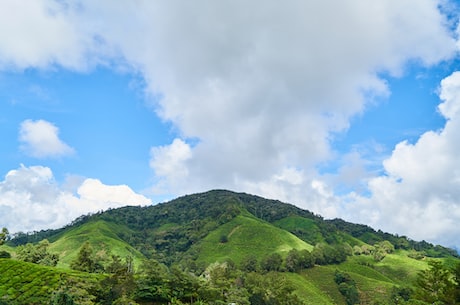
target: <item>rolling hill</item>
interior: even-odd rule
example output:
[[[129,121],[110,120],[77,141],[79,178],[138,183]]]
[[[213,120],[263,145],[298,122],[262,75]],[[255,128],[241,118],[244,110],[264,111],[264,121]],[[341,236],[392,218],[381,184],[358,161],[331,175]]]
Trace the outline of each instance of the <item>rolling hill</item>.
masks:
[[[25,304],[33,304],[34,300],[49,298],[62,287],[57,278],[67,278],[73,282],[111,279],[114,275],[82,273],[70,270],[70,265],[77,257],[82,245],[88,242],[99,256],[107,259],[101,262],[107,266],[111,255],[115,255],[122,260],[128,256],[133,259],[136,272],[142,272],[142,262],[152,260],[163,266],[159,270],[182,270],[206,277],[212,265],[235,270],[225,275],[241,282],[247,275],[246,282],[257,279],[249,270],[239,269],[249,258],[255,259],[258,265],[266,258],[278,254],[283,263],[274,272],[276,281],[286,282],[294,296],[305,304],[347,304],[347,299],[334,280],[338,271],[351,278],[362,304],[391,304],[391,295],[405,287],[413,290],[419,272],[428,268],[428,261],[435,260],[454,267],[459,261],[457,253],[450,249],[374,230],[368,226],[349,223],[339,219],[328,220],[292,205],[247,194],[220,190],[203,193],[184,196],[168,202],[146,207],[126,207],[80,217],[64,228],[19,235],[0,248],[12,253],[13,259],[0,259],[0,299],[22,296]],[[49,251],[59,254],[60,259],[57,267],[44,267],[15,260],[17,246],[45,239],[50,241]],[[291,271],[294,255],[305,255],[312,264]],[[263,299],[259,290],[249,286],[234,287],[228,282],[229,287],[242,289],[253,298],[250,303],[257,304],[256,297]],[[32,285],[25,296],[16,290],[20,286]],[[257,268],[256,274],[274,271]],[[140,303],[153,305],[138,296]],[[142,282],[140,273],[134,278]],[[197,278],[198,283],[203,283],[203,278]],[[179,277],[189,277],[184,273]],[[167,283],[175,281],[168,278]]]

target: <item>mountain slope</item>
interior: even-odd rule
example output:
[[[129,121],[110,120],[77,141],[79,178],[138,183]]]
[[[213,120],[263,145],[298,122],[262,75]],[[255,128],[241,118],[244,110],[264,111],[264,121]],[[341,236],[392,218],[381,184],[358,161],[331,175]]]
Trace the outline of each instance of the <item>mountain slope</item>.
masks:
[[[109,255],[117,255],[123,258],[129,256],[133,257],[136,264],[143,260],[143,255],[126,242],[119,237],[123,235],[134,233],[124,225],[98,220],[87,222],[79,226],[73,227],[61,233],[53,238],[54,242],[50,244],[50,251],[56,253],[60,253],[59,267],[69,267],[72,261],[76,259],[80,248],[87,241],[97,251],[99,256],[111,257]]]
[[[347,304],[334,279],[337,271],[347,273],[355,283],[362,304],[387,303],[394,288],[407,286],[413,288],[418,272],[427,269],[429,260],[435,258],[452,266],[459,262],[457,254],[450,249],[374,230],[368,226],[349,223],[339,219],[327,220],[292,205],[247,194],[218,190],[199,194],[184,196],[168,202],[148,207],[126,207],[81,217],[68,226],[58,230],[49,230],[27,235],[21,235],[0,248],[14,254],[14,245],[40,241],[45,238],[49,239],[51,252],[60,253],[59,269],[29,267],[35,272],[32,277],[47,277],[39,272],[51,272],[50,284],[41,284],[44,289],[30,288],[38,297],[57,289],[54,272],[65,275],[83,243],[88,242],[100,256],[118,255],[123,258],[129,255],[134,258],[136,267],[146,258],[153,258],[168,266],[179,265],[200,275],[210,264],[232,260],[237,267],[249,257],[256,257],[259,269],[262,259],[274,253],[282,254],[283,262],[277,277],[286,281],[295,289],[294,293],[307,304]],[[0,260],[0,268],[14,264],[4,274],[0,273],[0,297],[11,294],[14,289],[9,282],[12,276],[20,285],[29,275],[23,272],[29,265],[13,261]],[[288,272],[287,262],[288,252],[293,249],[308,251],[316,265],[302,268],[296,273]],[[391,250],[382,254],[383,244],[390,245]],[[329,260],[325,259],[327,255],[342,258]],[[378,258],[372,255],[379,252]]]
[[[199,262],[203,261],[209,264],[216,261],[223,261],[226,259],[232,259],[235,263],[240,264],[246,257],[253,256],[262,258],[272,253],[279,253],[285,256],[288,251],[292,249],[296,249],[300,250],[305,249],[311,251],[313,246],[303,241],[294,235],[288,232],[252,216],[247,212],[246,215],[240,215],[236,217],[212,231],[201,241],[197,244],[193,250],[199,253],[197,260]]]

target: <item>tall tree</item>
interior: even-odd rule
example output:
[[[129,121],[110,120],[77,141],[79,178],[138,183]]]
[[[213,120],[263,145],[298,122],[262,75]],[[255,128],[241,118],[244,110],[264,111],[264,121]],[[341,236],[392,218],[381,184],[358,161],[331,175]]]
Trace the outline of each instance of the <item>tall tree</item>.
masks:
[[[454,284],[451,280],[451,274],[447,268],[440,261],[429,261],[429,268],[420,272],[416,281],[417,289],[415,294],[417,299],[424,301],[430,304],[457,304],[455,301],[455,295]]]
[[[103,270],[101,263],[96,259],[93,249],[89,242],[85,242],[80,249],[77,258],[71,264],[71,269],[87,272],[95,272]]]

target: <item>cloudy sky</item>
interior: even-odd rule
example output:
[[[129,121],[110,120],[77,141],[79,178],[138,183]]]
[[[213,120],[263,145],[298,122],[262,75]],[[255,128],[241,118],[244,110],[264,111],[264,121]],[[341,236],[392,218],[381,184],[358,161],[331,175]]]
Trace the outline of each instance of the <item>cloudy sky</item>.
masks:
[[[61,227],[82,214],[119,206],[154,204],[180,195],[220,188],[247,192],[292,203],[329,218],[337,217],[419,240],[460,247],[460,116],[459,3],[445,0],[376,0],[270,1],[209,0],[187,1],[130,1],[38,0],[32,1],[0,0],[0,224],[15,232]]]

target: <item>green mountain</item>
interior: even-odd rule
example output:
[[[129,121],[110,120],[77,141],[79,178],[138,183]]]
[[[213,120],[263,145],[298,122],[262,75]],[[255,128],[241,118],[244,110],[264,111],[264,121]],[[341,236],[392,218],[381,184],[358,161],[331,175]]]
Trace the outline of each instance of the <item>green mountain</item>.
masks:
[[[368,226],[350,223],[339,219],[328,220],[292,205],[243,193],[216,190],[203,193],[184,196],[168,202],[146,207],[126,207],[80,217],[64,228],[18,235],[0,249],[11,253],[13,259],[0,259],[0,301],[9,299],[10,304],[42,304],[44,299],[54,297],[68,283],[91,282],[73,294],[88,304],[104,304],[103,299],[130,296],[140,304],[166,304],[171,301],[165,295],[169,294],[182,304],[191,304],[194,298],[204,299],[210,304],[222,304],[212,299],[240,299],[241,304],[303,304],[356,304],[357,300],[362,304],[401,304],[393,301],[408,291],[415,292],[418,273],[431,267],[430,261],[440,262],[447,268],[452,268],[460,262],[457,253],[450,249],[374,230]],[[19,261],[21,245],[45,240],[50,241],[48,251],[60,255],[57,267],[46,267]],[[78,256],[84,243],[90,244],[104,271],[98,274],[72,271],[70,267]],[[120,278],[121,262],[130,257],[135,271],[129,281],[137,283],[137,294],[126,292],[129,287],[126,276]],[[156,266],[155,273],[164,278],[148,282],[145,275],[152,266]],[[98,280],[112,288],[94,288]],[[189,287],[189,293],[175,291],[182,285]],[[14,303],[12,299],[20,297],[22,302]],[[163,297],[152,297],[163,290]],[[150,265],[143,264],[147,259]]]

